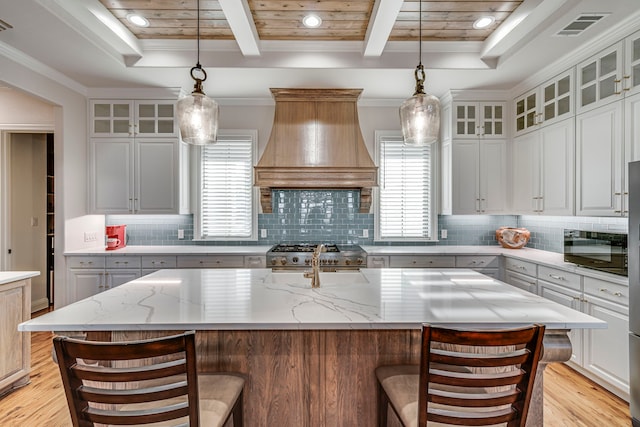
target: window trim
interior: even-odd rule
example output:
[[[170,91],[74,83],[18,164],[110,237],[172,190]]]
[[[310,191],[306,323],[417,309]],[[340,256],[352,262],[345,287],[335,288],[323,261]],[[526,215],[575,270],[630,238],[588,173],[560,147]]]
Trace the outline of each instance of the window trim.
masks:
[[[250,139],[252,143],[252,178],[251,176],[252,187],[251,194],[252,200],[251,204],[252,208],[252,228],[250,237],[230,236],[222,236],[202,237],[201,193],[202,183],[201,179],[202,173],[202,150],[205,148],[201,146],[192,146],[193,156],[192,180],[193,188],[192,194],[193,198],[194,232],[193,241],[258,241],[258,210],[259,192],[258,188],[253,185],[255,178],[254,168],[257,162],[258,156],[258,132],[254,129],[220,129],[218,132],[218,140],[225,139]]]
[[[373,201],[375,217],[375,221],[374,242],[438,242],[438,219],[440,190],[438,184],[439,158],[439,145],[436,141],[431,147],[430,164],[430,175],[431,189],[429,233],[431,237],[415,238],[417,237],[381,237],[380,214],[380,187],[384,184],[380,178],[381,150],[381,142],[387,138],[402,138],[402,132],[399,130],[377,130],[374,132],[375,138],[375,162],[378,169],[378,178],[379,186],[374,188],[373,195]]]

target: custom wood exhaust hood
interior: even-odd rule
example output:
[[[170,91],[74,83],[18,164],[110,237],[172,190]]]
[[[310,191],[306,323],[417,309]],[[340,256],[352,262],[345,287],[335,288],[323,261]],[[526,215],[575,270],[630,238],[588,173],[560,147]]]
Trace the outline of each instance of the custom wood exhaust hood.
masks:
[[[260,198],[263,212],[272,213],[271,193],[273,189],[360,189],[360,213],[368,213],[371,205],[371,188],[377,185],[377,169],[366,147],[359,124],[357,102],[362,89],[279,89],[272,88],[271,92],[276,102],[273,127],[265,150],[255,169],[255,185],[260,187]]]

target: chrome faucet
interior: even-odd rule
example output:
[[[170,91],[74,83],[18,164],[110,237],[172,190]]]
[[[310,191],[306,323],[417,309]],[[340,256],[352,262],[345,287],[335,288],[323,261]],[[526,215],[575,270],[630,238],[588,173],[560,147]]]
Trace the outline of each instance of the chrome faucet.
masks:
[[[326,250],[324,244],[318,244],[313,252],[311,264],[312,269],[304,272],[304,278],[311,278],[311,287],[316,288],[320,287],[320,275],[319,277],[320,256],[321,252],[325,252]]]

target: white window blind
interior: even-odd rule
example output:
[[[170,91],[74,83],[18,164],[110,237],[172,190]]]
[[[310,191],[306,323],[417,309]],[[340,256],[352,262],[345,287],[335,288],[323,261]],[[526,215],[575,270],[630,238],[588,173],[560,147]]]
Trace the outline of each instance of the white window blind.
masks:
[[[431,146],[405,146],[402,137],[399,133],[395,135],[383,135],[378,137],[379,193],[378,206],[378,238],[390,240],[428,240],[432,238],[432,217]]]
[[[253,200],[253,173],[254,143],[251,135],[241,136],[225,136],[219,135],[217,143],[203,147],[201,155],[201,195],[200,199],[201,229],[201,237],[206,239],[253,238],[254,205]]]

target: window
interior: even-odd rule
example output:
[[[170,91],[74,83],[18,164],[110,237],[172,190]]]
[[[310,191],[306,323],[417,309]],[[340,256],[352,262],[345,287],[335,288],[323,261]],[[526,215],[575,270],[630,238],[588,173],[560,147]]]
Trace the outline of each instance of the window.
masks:
[[[433,177],[433,160],[436,154],[437,145],[415,146],[404,145],[401,131],[376,131],[376,156],[379,169],[379,185],[377,193],[376,214],[376,240],[399,241],[417,241],[434,240],[433,230],[437,229],[436,218],[434,206]]]
[[[257,212],[255,192],[253,185],[253,170],[256,154],[257,131],[220,131],[217,143],[202,147],[200,151],[198,185],[199,193],[195,235],[195,239],[214,240],[257,240]]]

